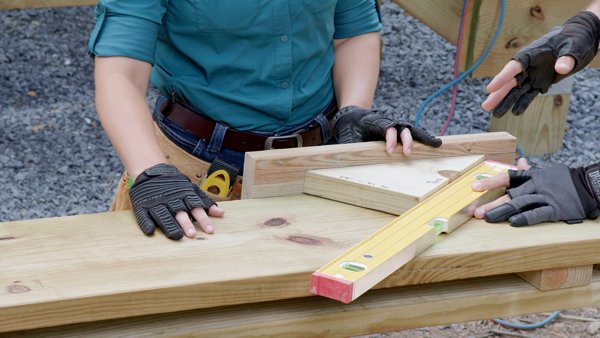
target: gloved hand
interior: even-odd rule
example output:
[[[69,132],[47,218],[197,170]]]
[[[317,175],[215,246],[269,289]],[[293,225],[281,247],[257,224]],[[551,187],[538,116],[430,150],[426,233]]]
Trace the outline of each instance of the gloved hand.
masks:
[[[582,11],[571,18],[561,26],[555,27],[548,33],[522,49],[517,53],[514,59],[520,62],[523,68],[522,72],[516,76],[517,84],[508,94],[493,110],[493,115],[500,118],[512,107],[513,114],[518,115],[522,114],[537,95],[541,93],[546,93],[551,85],[572,74],[584,68],[592,61],[598,50],[598,43],[600,39],[600,19],[594,14],[588,11]],[[561,56],[572,56],[575,60],[575,66],[568,74],[560,74],[555,71],[555,63]]]
[[[179,240],[185,234],[173,216],[179,211],[191,212],[195,208],[202,208],[207,212],[214,202],[174,166],[167,164],[158,164],[147,169],[137,177],[130,190],[130,196],[137,221],[142,231],[147,235],[152,235],[157,225],[169,239]]]
[[[600,163],[583,168],[571,169],[561,163],[544,169],[514,170],[509,171],[509,188],[507,192],[511,200],[485,213],[485,219],[490,222],[502,222],[508,220],[512,226],[526,226],[548,221],[564,221],[568,223],[579,223],[585,218],[596,219],[600,214]]]
[[[401,143],[400,134],[405,128],[409,129],[413,139],[429,146],[434,147],[440,147],[442,143],[441,139],[432,136],[425,130],[421,128],[416,128],[409,124],[387,118],[383,113],[377,110],[369,110],[354,106],[348,106],[343,108],[334,116],[333,123],[336,138],[339,143],[354,143],[368,141],[385,140],[386,130],[392,127],[396,128],[398,132],[398,142]]]

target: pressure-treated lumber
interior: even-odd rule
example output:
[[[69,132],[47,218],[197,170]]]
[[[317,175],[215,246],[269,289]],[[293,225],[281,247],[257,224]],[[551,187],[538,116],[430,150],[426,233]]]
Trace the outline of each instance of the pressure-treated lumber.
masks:
[[[408,287],[377,290],[370,292],[352,304],[346,305],[315,297],[175,313],[82,324],[16,333],[15,337],[136,337],[179,336],[236,337],[343,337],[395,331],[420,327],[527,314],[539,312],[600,305],[600,273],[596,272],[590,286],[542,292],[514,275],[505,275]]]
[[[5,223],[0,226],[0,332],[35,326],[61,325],[74,322],[96,320],[294,297],[309,294],[309,274],[324,262],[321,258],[344,249],[389,221],[393,217],[385,214],[313,197],[299,197],[291,198],[253,200],[221,203],[228,213],[223,219],[213,218],[217,234],[200,236],[197,240],[170,241],[159,232],[149,239],[140,232],[131,211]]]
[[[436,235],[451,232],[470,218],[475,207],[499,197],[502,193],[499,189],[482,192],[473,191],[471,186],[475,181],[484,177],[491,177],[508,170],[510,166],[493,162],[483,162],[473,168],[456,180],[425,200],[404,213],[312,274],[311,279],[311,292],[346,303],[353,301],[403,265],[434,244]]]
[[[551,153],[561,149],[567,124],[567,118],[570,96],[570,94],[558,94],[554,95],[541,95],[536,98],[522,115],[516,116],[508,112],[503,118],[497,118],[491,117],[490,131],[508,131],[519,139],[519,144],[525,155],[529,156],[540,155]]]
[[[0,224],[0,332],[125,317],[308,296],[311,273],[393,219],[392,215],[305,195],[276,198],[223,202],[219,204],[228,212],[223,219],[213,218],[217,233],[198,240],[169,241],[159,232],[153,238],[142,235],[130,211],[14,222]],[[518,228],[471,219],[450,235],[439,235],[435,245],[411,261],[379,284],[376,288],[451,280],[516,272],[594,264],[600,261],[600,220],[571,225],[560,223]]]
[[[593,265],[584,265],[575,267],[548,269],[535,271],[523,272],[517,273],[521,278],[527,281],[542,291],[583,286],[587,285],[591,282],[593,269]]]
[[[305,172],[314,169],[334,168],[361,165],[395,162],[408,159],[426,159],[470,155],[484,155],[487,160],[494,160],[507,163],[513,163],[515,155],[516,138],[505,132],[495,132],[478,134],[443,136],[443,145],[439,148],[432,148],[416,142],[410,157],[404,156],[399,147],[392,157],[385,152],[385,142],[373,142],[286,149],[279,149],[255,152],[247,152],[245,156],[243,189],[241,198],[257,198],[283,196],[303,193]]]
[[[91,6],[96,4],[99,0],[2,0],[0,3],[0,10],[15,9],[35,8],[52,7],[82,6]]]
[[[463,4],[463,0],[447,0],[443,1],[435,0],[394,0],[398,5],[404,9],[411,15],[418,19],[430,28],[435,32],[454,45],[457,45],[457,33],[459,29],[459,22]]]
[[[483,161],[483,155],[471,155],[436,159],[407,160],[392,163],[313,170],[307,171],[304,183],[304,193],[389,213],[399,215],[419,203]]]
[[[554,26],[561,25],[570,17],[587,6],[590,1],[586,0],[574,0],[570,1],[556,0],[546,0],[542,2],[533,0],[506,0],[506,6],[505,17],[499,37],[490,52],[483,62],[473,73],[474,77],[495,76],[502,68],[516,53],[520,49],[546,33]],[[499,8],[499,2],[478,0],[481,4],[478,14],[473,12],[476,1],[470,1],[466,14],[463,45],[461,52],[460,66],[463,71],[471,65],[466,63],[467,57],[473,61],[481,56],[487,46],[496,27]],[[456,44],[460,16],[463,0],[393,0],[399,5],[450,42]],[[600,66],[600,59],[596,58],[592,63],[592,67]],[[470,25],[474,19],[478,20],[476,26]],[[469,41],[473,41],[473,45],[469,45]]]

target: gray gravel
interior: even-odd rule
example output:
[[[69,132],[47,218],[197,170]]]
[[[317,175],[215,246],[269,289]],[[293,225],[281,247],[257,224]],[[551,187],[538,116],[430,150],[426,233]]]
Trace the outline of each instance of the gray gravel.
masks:
[[[0,99],[0,169],[0,220],[4,221],[99,212],[108,209],[122,166],[100,126],[94,107],[92,61],[86,53],[88,35],[93,23],[93,7],[0,11]],[[401,114],[411,120],[421,102],[430,94],[451,80],[455,48],[418,21],[408,16],[396,5],[386,1],[383,7],[384,30],[383,35],[385,45],[381,78],[375,105],[391,113]],[[595,143],[586,140],[597,135],[594,128],[600,114],[599,90],[600,70],[585,70],[577,75],[570,106],[569,125],[564,142],[564,149],[554,154],[530,160],[542,166],[555,161],[578,166],[600,161],[600,152],[595,151]],[[487,132],[490,116],[479,107],[484,95],[484,86],[490,79],[466,79],[459,87],[456,113],[447,134]],[[451,94],[449,90],[431,104],[422,119],[422,125],[436,133],[444,122]]]

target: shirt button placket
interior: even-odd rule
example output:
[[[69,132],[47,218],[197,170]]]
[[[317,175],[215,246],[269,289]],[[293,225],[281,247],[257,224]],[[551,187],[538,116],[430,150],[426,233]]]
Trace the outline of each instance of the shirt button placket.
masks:
[[[273,76],[274,84],[281,90],[275,94],[280,100],[276,110],[277,114],[277,124],[281,127],[285,126],[289,121],[292,108],[293,93],[292,72],[293,63],[292,50],[290,11],[290,6],[300,6],[300,4],[293,4],[288,0],[271,0],[270,3],[273,7],[275,13],[275,26],[277,30],[277,34],[274,41],[276,66],[274,68]]]

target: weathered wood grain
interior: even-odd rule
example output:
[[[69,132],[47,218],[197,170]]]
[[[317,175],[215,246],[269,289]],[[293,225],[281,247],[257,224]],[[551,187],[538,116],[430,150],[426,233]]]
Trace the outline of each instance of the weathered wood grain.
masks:
[[[310,274],[391,220],[395,216],[309,196],[289,197],[225,202],[221,204],[228,213],[223,219],[215,219],[216,233],[197,240],[169,241],[161,233],[149,238],[141,234],[130,211],[4,223],[0,225],[0,332],[142,315],[309,296]],[[408,263],[376,287],[385,287],[425,283],[517,272],[594,264],[600,261],[600,242],[599,221],[589,221],[575,225],[559,223],[519,228],[473,220],[466,223],[449,235],[439,236],[435,245]]]
[[[348,144],[286,149],[279,149],[246,153],[244,168],[244,177],[242,193],[242,198],[257,198],[283,196],[303,193],[305,172],[314,169],[334,168],[361,165],[396,162],[408,159],[435,159],[445,157],[472,155],[484,155],[487,160],[494,160],[509,163],[514,162],[516,142],[516,138],[505,132],[447,136],[443,137],[443,145],[439,148],[432,148],[415,142],[411,157],[404,156],[399,148],[393,156],[386,154],[384,142],[368,142]]]
[[[575,0],[571,1],[551,0],[538,1],[532,0],[506,0],[505,18],[499,37],[493,46],[489,54],[482,63],[473,73],[473,77],[495,76],[519,49],[527,45],[548,32],[552,27],[563,24],[566,20],[589,4],[589,0]],[[399,5],[450,42],[456,44],[462,1],[458,0],[437,1],[433,0],[393,0]],[[481,55],[488,44],[496,28],[500,2],[482,1],[479,13],[473,13],[473,0],[466,12],[463,49],[461,51],[461,71],[471,66],[466,63],[469,49],[473,51],[471,58],[476,60]],[[478,22],[476,31],[471,32],[471,22],[476,14]],[[474,46],[469,46],[468,42],[470,34],[474,34]],[[592,67],[600,67],[600,58],[596,58],[592,63]]]
[[[542,270],[525,272],[518,273],[519,276],[533,285],[542,291],[583,286],[588,285],[591,281],[593,269],[593,265],[583,265],[585,266],[580,266],[565,268],[559,268]]]
[[[409,160],[391,163],[313,170],[307,171],[304,183],[304,193],[389,213],[399,215],[421,202],[484,160],[482,155],[472,155],[434,159]]]
[[[513,275],[506,275],[409,287],[374,290],[352,304],[345,305],[318,297],[312,297],[289,300],[140,317],[59,327],[16,333],[14,337],[124,337],[191,336],[225,337],[341,337],[363,335],[462,322],[581,307],[599,306],[600,302],[600,274],[596,272],[590,286],[542,292]]]
[[[567,126],[567,119],[570,96],[570,94],[557,94],[555,95],[543,95],[537,97],[522,115],[516,116],[509,112],[501,118],[495,118],[491,117],[490,130],[495,131],[508,131],[519,139],[519,145],[527,156],[538,156],[554,152],[562,148],[565,130]]]

